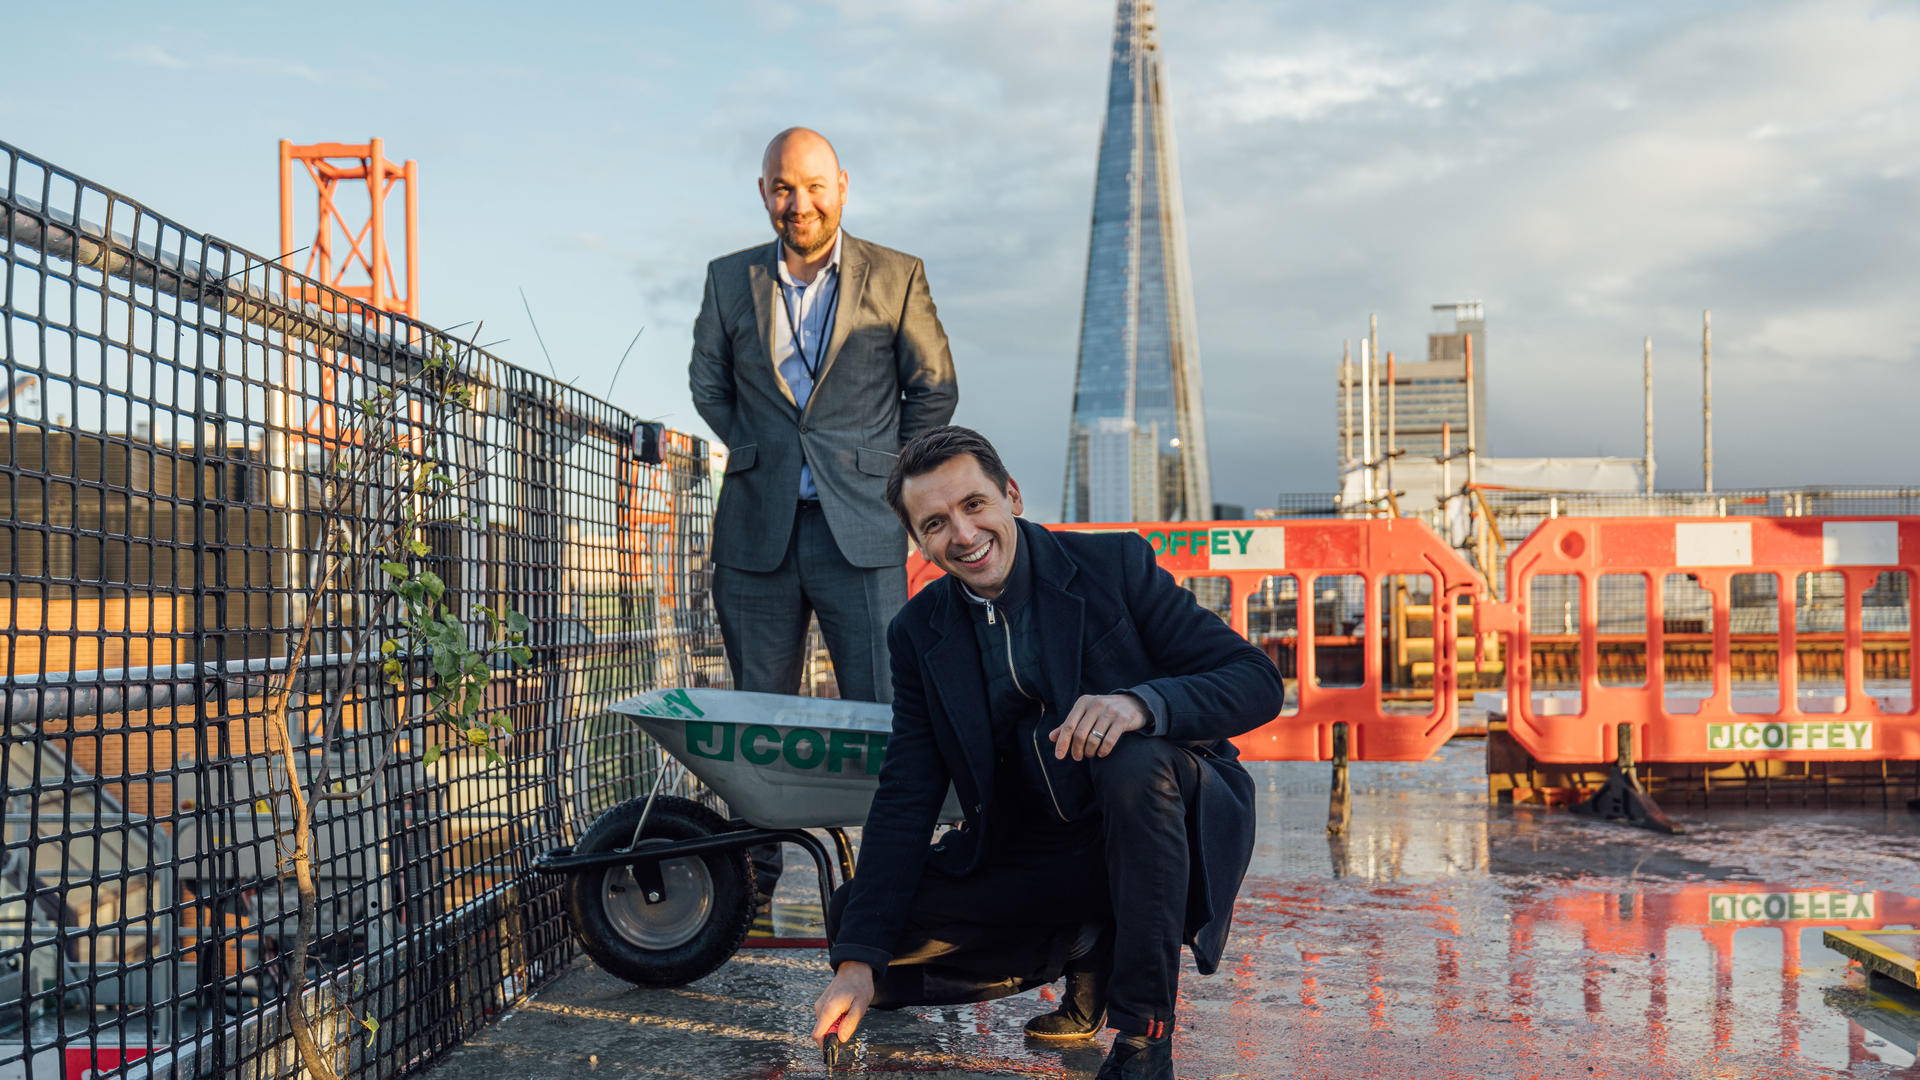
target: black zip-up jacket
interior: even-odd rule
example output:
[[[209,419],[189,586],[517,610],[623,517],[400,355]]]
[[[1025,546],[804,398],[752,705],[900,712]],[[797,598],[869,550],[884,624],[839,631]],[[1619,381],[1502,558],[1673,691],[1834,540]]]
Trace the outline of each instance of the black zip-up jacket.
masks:
[[[1020,520],[1018,544],[1031,556],[1032,593],[1028,601],[1043,656],[1044,697],[1065,711],[1082,695],[1127,691],[1140,697],[1153,715],[1152,736],[1177,739],[1199,753],[1206,767],[1189,832],[1196,842],[1188,892],[1187,937],[1202,973],[1216,968],[1230,926],[1232,905],[1251,856],[1254,836],[1253,783],[1228,740],[1272,720],[1284,705],[1283,685],[1275,665],[1157,567],[1149,544],[1135,534],[1056,533]],[[831,961],[861,960],[879,969],[889,961],[923,868],[929,859],[958,877],[974,872],[991,848],[982,840],[994,830],[996,755],[980,648],[961,585],[949,576],[926,587],[901,610],[888,629],[894,688],[893,730],[862,840],[858,868]],[[927,846],[950,783],[958,795],[968,825]],[[1054,760],[1049,752],[1040,761],[1046,776],[1065,782],[1085,764]]]
[[[1054,747],[1044,736],[1064,719],[1064,707],[1047,697],[1038,630],[1030,601],[1032,590],[1031,554],[1027,545],[1018,544],[1013,567],[999,596],[985,600],[962,587],[981,660],[995,750],[996,797],[1001,804],[993,816],[1003,835],[989,840],[996,843],[1011,834],[1082,819],[1090,811],[1092,793],[1085,763],[1063,762],[1059,783],[1050,774],[1045,761]]]

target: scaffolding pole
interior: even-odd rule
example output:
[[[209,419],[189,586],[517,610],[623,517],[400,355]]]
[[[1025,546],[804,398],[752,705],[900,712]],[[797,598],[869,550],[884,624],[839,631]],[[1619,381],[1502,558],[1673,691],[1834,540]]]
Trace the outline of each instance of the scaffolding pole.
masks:
[[[1711,311],[1706,309],[1703,313],[1702,344],[1702,366],[1703,388],[1702,404],[1703,416],[1703,491],[1710,493],[1714,490],[1713,468],[1712,399],[1711,366],[1712,353],[1711,342]]]
[[[1652,346],[1650,335],[1644,339],[1643,374],[1644,403],[1643,408],[1644,444],[1644,491],[1651,495],[1655,487],[1654,411]]]

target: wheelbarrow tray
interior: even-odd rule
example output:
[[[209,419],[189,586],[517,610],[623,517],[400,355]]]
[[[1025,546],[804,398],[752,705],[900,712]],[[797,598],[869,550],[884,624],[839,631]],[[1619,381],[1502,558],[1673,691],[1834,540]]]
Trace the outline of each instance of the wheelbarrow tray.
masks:
[[[768,829],[855,827],[864,824],[877,783],[891,727],[892,708],[886,704],[703,688],[672,688],[646,692],[612,705],[612,711],[628,716],[726,803],[732,814],[756,827]],[[962,819],[956,796],[950,786],[939,821],[952,822]]]

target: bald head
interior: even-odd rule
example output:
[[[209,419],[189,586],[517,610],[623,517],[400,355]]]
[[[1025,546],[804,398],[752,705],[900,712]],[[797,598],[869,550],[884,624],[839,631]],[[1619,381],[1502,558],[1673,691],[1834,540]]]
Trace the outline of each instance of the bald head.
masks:
[[[767,144],[758,188],[773,226],[783,241],[790,258],[800,261],[803,279],[810,280],[815,264],[824,264],[839,233],[841,213],[848,190],[848,179],[829,140],[809,128],[795,127],[780,132]]]
[[[762,178],[771,178],[782,156],[790,145],[797,153],[808,154],[824,153],[831,164],[831,172],[838,173],[840,168],[836,152],[829,140],[812,129],[796,126],[781,131],[772,138],[763,152],[762,169]]]

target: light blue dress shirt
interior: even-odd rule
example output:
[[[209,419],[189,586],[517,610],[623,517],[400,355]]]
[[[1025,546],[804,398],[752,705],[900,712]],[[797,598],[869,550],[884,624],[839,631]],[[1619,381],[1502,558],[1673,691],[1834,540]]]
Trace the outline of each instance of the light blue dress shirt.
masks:
[[[810,284],[799,284],[789,272],[784,259],[784,242],[776,256],[778,282],[785,303],[782,310],[775,312],[772,351],[778,370],[790,389],[799,408],[804,412],[818,374],[822,371],[838,300],[840,276],[841,238],[837,233],[829,261]],[[812,500],[818,496],[809,465],[801,464],[798,498]],[[799,347],[795,348],[794,329],[798,327]]]

